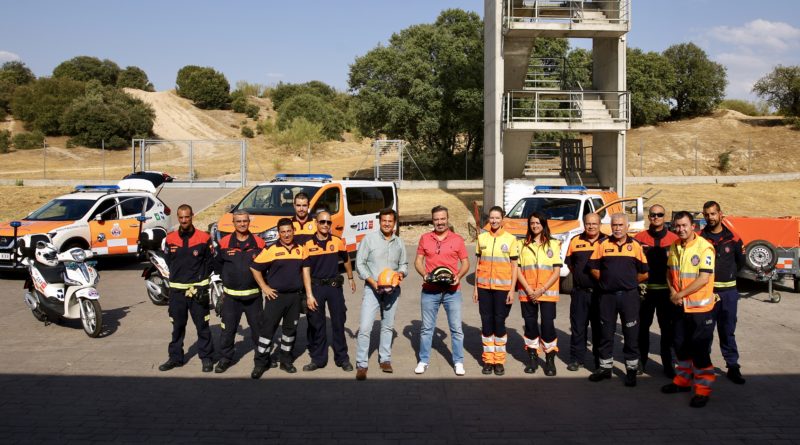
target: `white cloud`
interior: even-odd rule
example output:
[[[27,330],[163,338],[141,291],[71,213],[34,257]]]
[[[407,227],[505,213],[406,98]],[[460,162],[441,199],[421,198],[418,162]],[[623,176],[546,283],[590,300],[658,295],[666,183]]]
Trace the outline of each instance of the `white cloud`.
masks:
[[[747,48],[771,50],[777,52],[784,52],[800,46],[800,30],[784,22],[773,22],[761,19],[756,19],[740,27],[720,26],[711,29],[710,36],[722,42]]]
[[[751,92],[754,83],[769,72],[778,64],[791,65],[797,64],[799,59],[797,55],[800,50],[800,29],[786,23],[757,19],[740,26],[718,26],[711,29],[703,37],[708,39],[707,49],[712,59],[724,65],[727,69],[728,85],[726,93],[728,97],[753,100],[757,98]]]
[[[12,52],[1,50],[0,51],[0,63],[2,63],[12,61],[17,61],[21,60],[20,56]]]

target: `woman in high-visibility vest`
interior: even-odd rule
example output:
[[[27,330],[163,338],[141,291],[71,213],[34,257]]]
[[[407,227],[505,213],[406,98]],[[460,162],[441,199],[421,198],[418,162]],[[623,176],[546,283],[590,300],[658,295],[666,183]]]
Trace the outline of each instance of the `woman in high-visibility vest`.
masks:
[[[481,318],[483,350],[483,374],[503,375],[506,352],[507,335],[505,321],[509,313],[514,294],[513,284],[516,280],[518,251],[516,237],[502,229],[503,208],[495,206],[489,210],[489,230],[480,234],[476,245],[477,265],[475,276],[476,280],[473,301],[478,304]]]
[[[556,304],[559,300],[559,281],[562,262],[560,257],[561,247],[560,242],[552,238],[548,224],[547,215],[535,211],[528,219],[528,226],[526,238],[519,241],[519,271],[516,285],[520,302],[521,312],[524,322],[524,333],[525,347],[528,352],[530,361],[524,372],[533,374],[538,366],[538,352],[540,348],[544,350],[546,359],[544,369],[545,375],[556,376],[554,359],[557,351],[557,336],[554,324],[556,313]],[[541,330],[538,321],[541,312]]]

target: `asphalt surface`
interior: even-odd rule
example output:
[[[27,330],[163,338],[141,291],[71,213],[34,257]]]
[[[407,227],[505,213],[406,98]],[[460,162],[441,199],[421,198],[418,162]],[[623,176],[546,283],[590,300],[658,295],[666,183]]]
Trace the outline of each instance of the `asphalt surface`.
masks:
[[[193,326],[187,327],[187,362],[182,368],[160,373],[156,367],[166,359],[171,326],[165,308],[152,305],[147,298],[140,275],[144,264],[122,260],[100,262],[104,334],[100,339],[87,338],[76,320],[46,325],[35,320],[22,301],[22,278],[8,275],[0,276],[0,291],[8,305],[0,314],[0,349],[3,358],[0,372],[0,437],[3,443],[53,442],[58,443],[176,443],[245,443],[275,441],[282,443],[355,443],[638,443],[800,443],[800,427],[795,419],[800,411],[800,316],[800,296],[782,288],[783,300],[777,304],[768,302],[764,285],[744,284],[747,297],[741,300],[737,335],[747,384],[737,387],[720,373],[709,406],[700,410],[688,407],[688,394],[662,395],[658,388],[668,382],[662,375],[658,357],[651,356],[650,367],[634,389],[622,386],[621,344],[615,344],[615,378],[598,383],[588,382],[589,370],[567,371],[569,295],[562,295],[556,322],[560,347],[556,377],[524,374],[522,320],[516,303],[509,318],[509,354],[506,376],[483,376],[480,371],[480,322],[477,306],[471,302],[472,285],[464,285],[465,377],[453,375],[445,316],[440,310],[430,366],[424,375],[414,375],[420,323],[419,297],[420,279],[415,273],[405,280],[396,320],[393,353],[394,374],[381,373],[377,365],[378,321],[373,328],[369,376],[364,383],[330,363],[325,369],[291,375],[271,368],[258,382],[250,379],[253,350],[244,318],[236,344],[238,362],[224,374],[202,374],[194,343],[196,338]],[[356,294],[345,293],[349,308],[346,326],[351,359],[355,357],[355,340],[362,294],[360,284]],[[298,370],[309,361],[305,346],[306,319],[301,319],[295,353]],[[215,343],[219,342],[219,319],[212,315],[211,322]],[[716,366],[724,364],[715,341],[712,358]],[[657,350],[658,327],[652,326],[651,350]]]

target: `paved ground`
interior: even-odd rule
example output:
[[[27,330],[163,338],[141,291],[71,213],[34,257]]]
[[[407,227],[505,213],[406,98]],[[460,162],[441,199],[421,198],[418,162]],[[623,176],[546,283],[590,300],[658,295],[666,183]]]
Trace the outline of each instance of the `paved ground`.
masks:
[[[9,304],[0,315],[0,349],[4,361],[0,373],[0,435],[3,443],[172,442],[236,443],[278,441],[282,443],[334,442],[405,443],[723,443],[799,443],[800,370],[800,296],[784,290],[781,304],[768,303],[762,286],[748,285],[750,297],[741,301],[738,337],[747,384],[738,387],[721,376],[710,404],[702,410],[688,408],[688,395],[661,395],[658,388],[666,382],[656,362],[635,388],[623,387],[619,360],[618,378],[600,383],[588,382],[589,371],[567,372],[564,363],[568,346],[568,296],[562,296],[557,322],[562,350],[556,377],[523,374],[521,320],[517,304],[512,311],[507,374],[502,377],[480,375],[480,346],[478,307],[468,300],[464,302],[467,376],[455,377],[449,362],[449,332],[437,330],[431,366],[425,375],[414,376],[420,319],[417,275],[406,280],[397,318],[393,358],[395,374],[378,373],[376,352],[372,354],[369,379],[363,383],[332,365],[316,372],[290,375],[273,368],[258,381],[251,381],[252,345],[247,334],[237,343],[239,363],[224,374],[203,374],[193,345],[195,329],[188,327],[188,364],[165,374],[156,369],[165,360],[170,328],[165,307],[156,307],[147,300],[140,277],[141,265],[127,261],[101,262],[101,291],[106,331],[104,338],[89,339],[75,322],[46,326],[34,319],[21,300],[21,280],[6,276],[0,279],[0,290]],[[349,299],[348,338],[352,358],[360,304],[360,290]],[[303,319],[297,347],[305,347]],[[297,359],[298,368],[309,361],[305,351]],[[713,359],[717,365],[723,363],[715,343]],[[218,320],[212,316],[215,342],[219,335]],[[378,346],[376,322],[372,348]],[[438,327],[445,327],[444,314],[440,314]],[[657,342],[657,329],[654,325],[653,350]]]

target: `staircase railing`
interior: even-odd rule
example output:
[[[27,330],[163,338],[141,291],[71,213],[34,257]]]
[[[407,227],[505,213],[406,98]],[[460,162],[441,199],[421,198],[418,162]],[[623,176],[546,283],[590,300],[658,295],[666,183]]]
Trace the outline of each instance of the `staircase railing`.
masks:
[[[514,90],[506,93],[504,99],[504,106],[503,121],[506,125],[514,123],[606,121],[616,123],[629,123],[630,93],[626,91],[564,91],[540,90]],[[588,100],[598,100],[605,107],[608,117],[594,117],[587,115],[585,106]]]
[[[574,0],[570,1],[556,0],[504,0],[503,5],[503,23],[507,29],[516,24],[556,22],[575,24],[591,18],[585,12],[590,11],[602,12],[604,20],[611,24],[618,24],[627,25],[630,20],[630,0]]]

